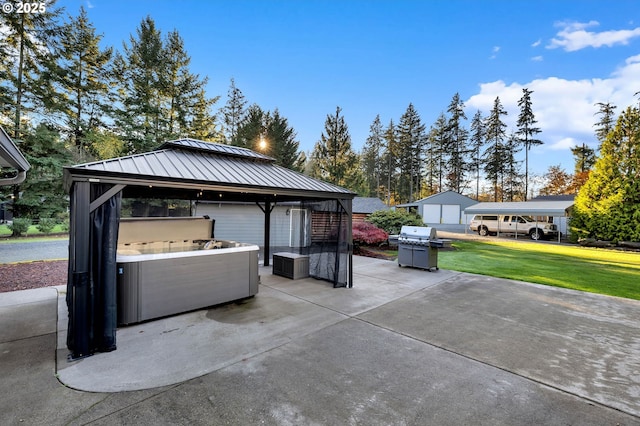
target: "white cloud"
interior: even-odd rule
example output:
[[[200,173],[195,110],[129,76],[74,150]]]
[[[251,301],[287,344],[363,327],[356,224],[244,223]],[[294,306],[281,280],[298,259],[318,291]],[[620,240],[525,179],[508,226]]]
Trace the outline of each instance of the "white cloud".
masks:
[[[538,47],[541,43],[541,39],[538,39],[536,42],[532,43],[531,47]]]
[[[544,60],[543,56],[541,55],[537,55],[539,56],[535,56],[530,59],[535,62],[540,62]]]
[[[527,88],[533,91],[531,96],[533,111],[538,122],[537,126],[543,131],[538,136],[545,144],[534,149],[545,169],[550,164],[559,164],[555,159],[564,159],[563,167],[571,169],[574,160],[568,148],[584,143],[594,148],[598,145],[594,132],[598,108],[595,104],[609,102],[617,107],[616,114],[628,106],[637,104],[637,98],[633,95],[640,90],[640,55],[628,57],[621,67],[613,71],[608,77],[576,80],[571,80],[554,77],[549,77],[522,83],[515,82],[508,84],[501,80],[481,84],[479,93],[470,97],[465,103],[468,116],[472,116],[479,109],[485,117],[489,114],[497,96],[508,115],[502,119],[508,126],[508,132],[515,130],[519,108],[517,104],[523,94],[522,89]]]
[[[494,46],[492,50],[492,56],[491,54],[490,59],[495,59],[497,56],[497,54],[500,50],[501,49],[500,46]]]
[[[577,51],[588,47],[599,48],[605,46],[609,47],[620,44],[627,45],[632,38],[640,37],[640,27],[628,30],[614,30],[598,32],[587,31],[586,28],[597,26],[600,24],[596,21],[591,21],[587,23],[576,23],[562,22],[555,25],[562,28],[546,47],[549,49],[562,48],[566,51]]]

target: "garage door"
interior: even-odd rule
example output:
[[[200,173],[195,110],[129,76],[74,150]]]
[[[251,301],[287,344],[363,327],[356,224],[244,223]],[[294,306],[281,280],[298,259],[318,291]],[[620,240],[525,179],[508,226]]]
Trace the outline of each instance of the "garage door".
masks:
[[[460,224],[460,205],[442,205],[442,224]]]
[[[423,207],[423,215],[422,213],[424,223],[433,224],[440,224],[440,204],[424,204]]]

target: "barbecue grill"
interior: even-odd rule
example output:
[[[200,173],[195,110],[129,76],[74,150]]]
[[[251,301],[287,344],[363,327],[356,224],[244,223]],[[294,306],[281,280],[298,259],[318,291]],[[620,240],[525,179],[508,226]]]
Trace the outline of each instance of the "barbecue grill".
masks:
[[[437,271],[438,249],[449,245],[449,240],[437,239],[437,233],[435,228],[431,227],[407,226],[402,226],[401,231],[398,237],[398,266],[406,266],[425,269],[431,271],[434,267]]]

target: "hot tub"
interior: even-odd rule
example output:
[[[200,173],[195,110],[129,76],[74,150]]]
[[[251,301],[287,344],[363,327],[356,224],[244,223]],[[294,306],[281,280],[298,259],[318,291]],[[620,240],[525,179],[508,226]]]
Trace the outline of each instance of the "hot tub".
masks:
[[[212,238],[213,222],[207,218],[146,218],[142,219],[121,219],[118,241],[117,268],[118,320],[119,325],[130,324],[207,307],[253,296],[258,293],[258,246],[232,241],[222,241]],[[147,240],[140,240],[141,234],[147,236]]]

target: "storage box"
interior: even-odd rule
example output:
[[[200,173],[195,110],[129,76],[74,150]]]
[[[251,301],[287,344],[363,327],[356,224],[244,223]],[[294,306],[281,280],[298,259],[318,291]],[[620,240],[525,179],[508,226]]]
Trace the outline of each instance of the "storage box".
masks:
[[[285,252],[273,253],[273,275],[278,275],[293,279],[299,279],[309,277],[309,257],[306,255],[302,255],[294,253]]]

